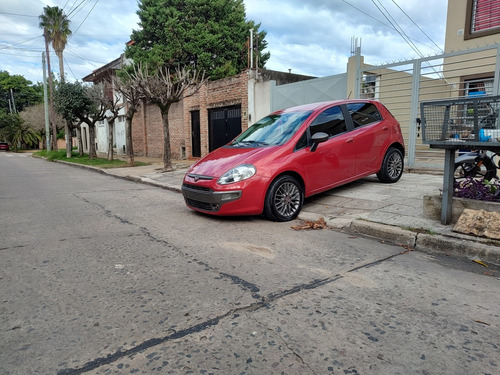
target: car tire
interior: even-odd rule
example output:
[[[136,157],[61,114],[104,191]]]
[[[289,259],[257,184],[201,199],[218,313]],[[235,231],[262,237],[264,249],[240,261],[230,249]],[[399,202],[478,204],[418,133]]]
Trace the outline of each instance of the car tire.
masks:
[[[398,149],[394,147],[390,147],[387,151],[384,157],[380,171],[377,173],[377,177],[381,182],[386,183],[394,183],[398,181],[401,177],[403,173],[404,165],[404,157],[402,152]]]
[[[302,207],[304,198],[304,194],[302,186],[294,177],[287,175],[283,175],[275,179],[271,184],[266,194],[264,208],[265,216],[271,220],[282,222],[293,220],[298,216]]]

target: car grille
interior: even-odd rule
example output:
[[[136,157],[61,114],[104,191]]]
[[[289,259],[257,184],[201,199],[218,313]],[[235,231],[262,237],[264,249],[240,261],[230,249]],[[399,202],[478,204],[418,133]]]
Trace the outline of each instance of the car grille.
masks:
[[[211,190],[210,188],[202,186],[189,184],[184,183],[183,186],[190,189],[201,191],[210,192]]]
[[[186,203],[190,206],[195,208],[198,209],[209,212],[217,212],[220,208],[221,207],[217,204],[203,202],[187,198],[186,199]]]

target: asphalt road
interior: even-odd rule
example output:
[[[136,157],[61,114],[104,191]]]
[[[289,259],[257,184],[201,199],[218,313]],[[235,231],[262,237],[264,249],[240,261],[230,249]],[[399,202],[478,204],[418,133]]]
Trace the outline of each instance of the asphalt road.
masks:
[[[434,256],[330,230],[296,231],[290,228],[296,223],[273,223],[260,218],[212,218],[187,210],[180,194],[59,164],[10,153],[0,153],[0,374],[496,374],[500,373],[500,316],[499,305],[500,279],[481,266]]]

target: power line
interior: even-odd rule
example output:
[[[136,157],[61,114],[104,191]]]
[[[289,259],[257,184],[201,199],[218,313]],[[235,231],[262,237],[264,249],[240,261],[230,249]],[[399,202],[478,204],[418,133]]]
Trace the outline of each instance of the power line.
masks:
[[[344,3],[350,6],[366,16],[391,29],[397,32],[398,31],[395,27],[384,22],[374,17],[370,14],[357,7],[345,0],[342,0]],[[432,48],[421,42],[412,38],[408,37],[408,38],[429,48]],[[438,51],[442,52],[442,50],[438,45]]]
[[[380,5],[385,11],[386,13],[383,12],[375,2],[375,0],[372,0],[372,2],[387,20],[394,26],[396,30],[400,35],[406,42],[420,57],[424,57],[423,53],[417,47],[408,36],[390,13],[382,4],[379,0],[377,0]],[[437,75],[441,76],[440,72],[436,71],[436,69],[431,66],[430,62],[427,61],[426,63]]]
[[[86,20],[90,14],[97,4],[99,0],[95,0],[95,2],[94,4],[85,17],[78,27],[72,34],[70,38],[74,36]]]
[[[439,52],[444,52],[442,48],[434,42],[426,32],[421,28],[420,27],[406,12],[397,4],[395,0],[392,0],[392,1],[400,10],[421,32],[441,51]]]
[[[15,16],[28,17],[38,18],[38,16],[29,15],[14,13],[4,12],[0,12],[0,14],[11,15]]]
[[[43,36],[36,36],[36,37],[29,39],[15,44],[9,45],[4,46],[6,47],[0,47],[0,49],[11,48],[13,48],[19,45],[30,42],[42,37]]]
[[[377,4],[375,0],[372,0],[372,2],[377,8],[380,12],[392,26],[405,41],[420,57],[423,57],[423,55],[418,48],[410,39],[408,36],[393,17],[390,14],[380,1],[381,0],[378,0],[380,7]],[[385,11],[385,12],[380,8],[381,6]]]
[[[90,3],[91,0],[83,0],[74,8],[72,7],[67,15],[69,19],[73,17],[71,16],[74,12],[74,15],[73,16],[77,14],[83,7],[82,8],[82,4],[86,2],[89,3]]]
[[[64,61],[65,61],[66,65],[75,79],[76,80],[78,80],[74,73],[73,72],[70,66],[65,57],[63,57]]]
[[[106,64],[110,62],[108,61],[106,62],[93,60],[86,58],[82,57],[74,52],[66,48],[65,51],[68,51],[71,55],[79,58],[84,61],[96,63],[101,64]]]

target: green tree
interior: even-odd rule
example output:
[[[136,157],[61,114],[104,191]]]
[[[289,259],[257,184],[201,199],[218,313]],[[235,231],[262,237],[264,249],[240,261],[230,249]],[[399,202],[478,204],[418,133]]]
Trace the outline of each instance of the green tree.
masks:
[[[10,143],[15,152],[20,148],[23,149],[28,149],[37,148],[41,138],[40,134],[28,124],[17,114],[0,114],[0,139],[3,139]]]
[[[14,103],[15,105],[16,112],[21,112],[26,107],[39,103],[43,101],[42,91],[40,86],[31,84],[33,83],[20,75],[11,75],[6,71],[0,71],[0,111],[7,113],[14,112]],[[14,98],[14,102],[12,102],[12,97]]]
[[[247,42],[250,28],[256,28],[260,27],[252,21],[246,21],[243,0],[141,0],[139,4],[140,29],[132,32],[131,39],[135,42],[127,47],[126,55],[136,62],[147,63],[151,68],[164,67],[173,72],[179,66],[192,66],[199,72],[205,71],[209,79],[218,79],[236,74],[246,68],[248,63]],[[266,48],[265,32],[260,32],[259,37],[259,52]],[[270,54],[263,54],[260,58],[260,65],[264,66]]]

